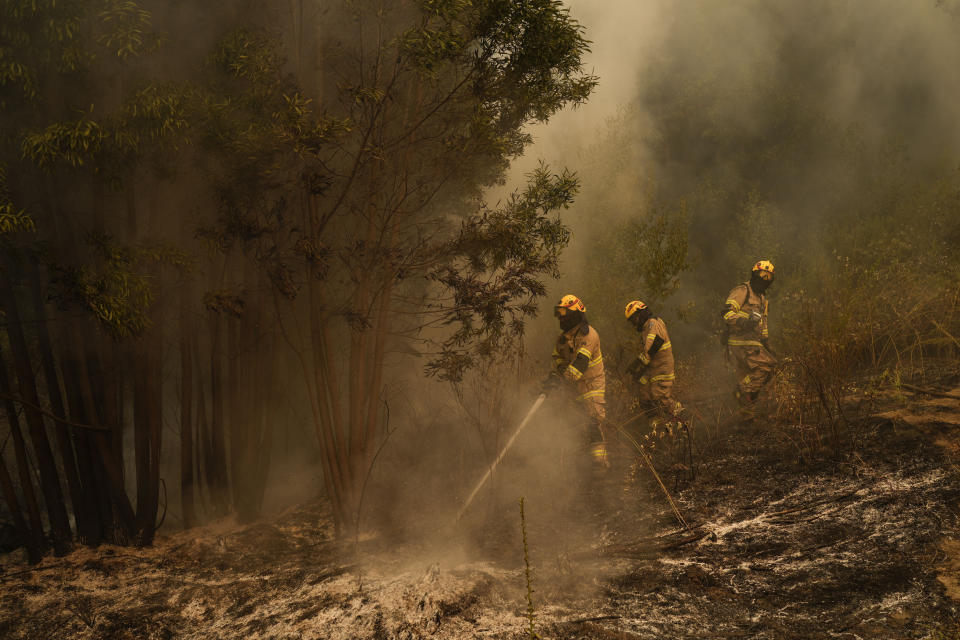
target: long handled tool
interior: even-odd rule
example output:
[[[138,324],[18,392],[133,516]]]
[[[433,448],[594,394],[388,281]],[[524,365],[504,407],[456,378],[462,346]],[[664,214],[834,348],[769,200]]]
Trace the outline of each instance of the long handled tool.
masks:
[[[546,398],[546,394],[540,394],[518,427],[473,490],[457,514],[456,521],[459,522],[461,518],[469,507],[478,493],[485,484],[523,429],[526,427],[531,418],[544,402]]]
[[[633,421],[637,416],[634,417],[619,425],[615,425],[616,430],[632,444],[638,453],[643,462],[656,480],[683,529],[689,529],[689,526],[679,509],[675,501],[661,478],[648,454],[642,445],[626,431],[624,427],[629,423]]]

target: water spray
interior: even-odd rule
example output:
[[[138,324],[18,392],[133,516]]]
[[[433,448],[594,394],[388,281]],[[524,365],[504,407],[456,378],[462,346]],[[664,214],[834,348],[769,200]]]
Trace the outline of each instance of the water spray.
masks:
[[[488,480],[516,439],[527,425],[532,417],[544,402],[546,398],[546,394],[540,394],[534,402],[530,409],[513,434],[473,490],[458,513],[455,522],[459,522],[462,517],[473,501],[478,493]]]

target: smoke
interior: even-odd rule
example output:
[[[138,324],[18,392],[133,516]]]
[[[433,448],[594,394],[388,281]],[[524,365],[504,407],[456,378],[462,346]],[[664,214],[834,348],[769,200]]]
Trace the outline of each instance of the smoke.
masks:
[[[702,342],[727,291],[744,278],[752,261],[765,256],[776,260],[779,274],[774,296],[789,291],[807,261],[827,259],[835,247],[824,244],[824,235],[867,216],[884,195],[881,178],[922,179],[950,163],[960,134],[953,112],[960,85],[952,66],[960,51],[954,7],[932,1],[908,4],[888,0],[838,3],[822,0],[699,2],[572,0],[567,4],[593,44],[584,66],[601,78],[592,100],[530,129],[536,143],[513,164],[507,189],[520,187],[523,177],[543,160],[556,170],[566,166],[581,175],[582,193],[564,218],[574,232],[557,282],[551,283],[540,317],[527,328],[527,370],[482,372],[463,389],[470,402],[484,400],[486,409],[470,411],[453,397],[437,391],[438,382],[421,380],[419,361],[400,355],[389,366],[414,372],[394,384],[390,396],[390,436],[370,475],[363,522],[400,539],[443,538],[459,504],[523,415],[535,395],[531,381],[545,376],[557,328],[548,308],[564,293],[575,293],[584,300],[608,356],[617,353],[631,331],[621,316],[625,301],[651,295],[619,271],[621,263],[599,239],[624,224],[665,212],[674,223],[688,225],[691,268],[681,273],[677,292],[657,311],[667,319],[681,364]],[[476,505],[481,514],[526,494],[532,513],[558,495],[554,511],[544,518],[553,524],[565,522],[572,480],[562,460],[580,449],[578,426],[556,407],[537,416],[497,474],[494,491]],[[493,519],[512,529],[517,522],[507,515]],[[488,201],[504,197],[503,191],[490,191]]]
[[[950,256],[942,237],[957,237],[954,199],[960,125],[955,115],[960,79],[952,69],[960,54],[960,24],[956,2],[737,0],[729,2],[595,2],[571,0],[567,5],[594,44],[585,64],[601,81],[587,106],[559,113],[547,123],[531,128],[535,142],[513,166],[507,188],[515,188],[538,161],[576,171],[581,180],[582,192],[563,218],[573,231],[558,281],[551,282],[539,316],[528,328],[526,346],[531,368],[545,374],[557,328],[549,307],[564,294],[575,293],[586,303],[588,317],[600,334],[608,372],[608,403],[612,401],[611,370],[632,354],[632,332],[623,319],[622,307],[630,298],[651,299],[638,272],[631,270],[630,247],[615,246],[628,224],[650,222],[660,216],[687,233],[689,266],[680,273],[674,293],[658,301],[655,312],[667,321],[678,360],[678,397],[686,401],[716,388],[734,388],[713,335],[728,290],[748,278],[750,266],[761,257],[775,261],[778,277],[772,290],[771,319],[774,346],[784,350],[792,312],[828,277],[846,286],[858,284],[842,270],[850,259],[881,264],[931,255]]]
[[[609,353],[626,336],[621,313],[626,289],[645,299],[641,281],[623,283],[622,261],[601,238],[629,220],[650,220],[658,211],[683,211],[689,232],[691,268],[681,274],[677,291],[660,311],[681,339],[674,342],[681,355],[695,343],[701,349],[728,289],[746,278],[749,266],[759,258],[772,258],[779,270],[773,297],[801,288],[810,272],[865,244],[865,228],[908,221],[924,230],[945,222],[926,211],[907,217],[935,182],[952,179],[960,133],[955,111],[960,91],[960,78],[951,70],[960,53],[956,2],[858,2],[737,0],[732,2],[568,2],[572,15],[583,23],[593,44],[587,64],[600,78],[600,85],[587,107],[562,113],[534,130],[535,144],[514,167],[517,178],[537,160],[573,169],[581,176],[582,192],[565,219],[574,232],[559,281],[552,286],[546,304],[568,292],[582,297]],[[530,352],[547,352],[555,328],[547,312],[531,329]]]
[[[499,556],[513,549],[518,525],[515,500],[523,495],[537,516],[534,531],[551,531],[544,544],[553,549],[552,540],[570,524],[572,511],[582,506],[582,491],[588,470],[581,464],[587,461],[579,413],[567,410],[559,395],[551,397],[532,417],[458,522],[462,506],[532,406],[537,393],[527,383],[535,373],[499,362],[467,375],[456,394],[442,393],[433,382],[407,378],[392,397],[390,434],[371,472],[362,514],[362,528],[383,533],[388,543],[404,542],[425,546],[430,556],[440,553],[493,554]]]

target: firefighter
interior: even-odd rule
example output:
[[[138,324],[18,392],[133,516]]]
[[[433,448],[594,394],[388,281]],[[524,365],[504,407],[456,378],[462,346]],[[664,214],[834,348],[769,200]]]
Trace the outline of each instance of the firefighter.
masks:
[[[765,293],[774,280],[774,266],[769,260],[761,260],[753,265],[750,280],[735,287],[728,296],[722,314],[726,324],[725,339],[729,354],[733,359],[737,371],[738,383],[735,394],[742,413],[748,419],[753,417],[753,409],[759,393],[772,377],[776,361],[769,348],[768,301]]]
[[[640,353],[627,368],[628,373],[632,375],[639,387],[638,398],[641,409],[656,414],[649,422],[653,429],[671,418],[678,417],[683,407],[670,396],[675,376],[672,347],[665,323],[661,318],[654,316],[646,304],[636,299],[628,303],[625,308],[625,318],[641,335]]]
[[[585,315],[585,306],[577,296],[568,294],[561,299],[554,308],[554,314],[558,319],[561,331],[557,339],[553,354],[554,368],[544,384],[546,390],[562,384],[573,390],[575,402],[582,410],[587,422],[590,451],[595,462],[604,467],[609,466],[606,441],[603,428],[605,417],[605,377],[599,337],[595,329],[589,324]]]

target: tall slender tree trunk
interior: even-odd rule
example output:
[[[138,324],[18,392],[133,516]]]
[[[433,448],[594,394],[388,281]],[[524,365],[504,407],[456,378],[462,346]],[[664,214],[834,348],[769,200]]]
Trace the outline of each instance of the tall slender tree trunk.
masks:
[[[252,409],[254,434],[247,449],[249,457],[253,459],[251,466],[254,470],[255,483],[252,489],[253,494],[251,498],[257,512],[261,509],[272,460],[273,430],[272,412],[268,415],[267,406],[275,396],[275,351],[265,344],[257,352],[257,379],[252,381],[251,389],[254,399]]]
[[[312,370],[302,355],[298,353],[310,396],[315,428],[319,440],[324,468],[325,489],[330,500],[338,536],[348,524],[348,518],[349,460],[347,436],[348,425],[337,412],[339,408],[339,399],[333,390],[339,391],[339,384],[336,376],[331,374],[331,363],[328,344],[325,340],[326,322],[316,309],[316,301],[311,301],[311,336],[313,353]]]
[[[134,406],[134,431],[137,497],[136,521],[138,544],[150,545],[154,537],[159,498],[159,460],[161,412],[160,395],[161,391],[159,327],[154,326],[146,336],[140,338],[138,346],[139,357],[135,367]]]
[[[120,462],[113,454],[108,427],[102,430],[88,431],[87,436],[93,481],[90,485],[97,507],[100,511],[103,534],[119,544],[127,544],[133,539],[136,523],[133,508],[126,493],[123,471],[120,467]],[[86,322],[83,333],[80,327],[74,326],[73,346],[80,349],[79,355],[73,359],[74,373],[73,383],[76,387],[83,418],[81,422],[102,426],[102,417],[96,403],[91,380],[91,366],[99,371],[95,355],[86,345],[95,344],[94,338],[84,338],[97,330]]]
[[[40,476],[40,482],[50,523],[50,531],[55,551],[63,554],[71,547],[72,535],[59,476],[41,411],[37,388],[18,305],[8,279],[0,279],[0,300],[6,313],[6,326],[18,382],[18,389],[29,430]]]
[[[90,516],[84,511],[81,483],[68,426],[65,421],[67,415],[61,388],[49,329],[47,325],[46,308],[43,300],[40,276],[37,268],[34,264],[31,270],[31,289],[33,296],[34,314],[37,319],[37,333],[39,350],[51,411],[56,418],[54,431],[66,479],[70,501],[74,515],[78,537],[82,537],[81,532],[88,526],[85,519]]]
[[[87,480],[100,520],[102,538],[121,545],[127,541],[126,525],[114,517],[114,505],[115,499],[111,476],[118,472],[104,467],[112,461],[105,459],[104,452],[106,436],[103,432],[89,432],[86,438],[88,442],[90,459],[90,473]],[[72,381],[78,395],[83,417],[81,422],[94,425],[103,425],[102,406],[98,405],[94,389],[93,372],[100,370],[93,347],[97,342],[97,329],[89,322],[74,323],[69,328],[72,333],[71,348],[76,351],[76,356],[73,360],[76,374]]]
[[[78,539],[87,545],[96,546],[101,543],[104,533],[104,526],[98,505],[98,492],[95,480],[94,466],[96,462],[92,439],[94,435],[86,431],[73,430],[72,436],[79,473],[83,519],[78,525]],[[69,337],[65,343],[63,369],[69,416],[73,422],[84,424],[92,424],[83,403],[80,388],[81,372],[79,362],[78,347]]]
[[[19,478],[30,525],[31,534],[29,542],[36,546],[42,556],[44,531],[39,505],[34,488],[26,445],[21,429],[16,404],[13,400],[5,360],[0,353],[0,394],[3,394],[3,402],[5,409],[13,443]]]
[[[28,556],[28,562],[34,565],[42,559],[42,552],[37,539],[30,530],[21,510],[13,482],[8,470],[5,459],[0,454],[0,487],[9,510],[14,520],[15,529],[26,547]]]
[[[150,490],[149,498],[150,532],[148,544],[152,544],[159,508],[160,480],[160,459],[162,448],[163,422],[163,346],[161,329],[162,325],[159,321],[149,337],[150,345],[150,370],[148,394],[149,425],[150,435],[150,474],[149,478]]]
[[[266,404],[272,399],[272,352],[262,329],[263,301],[255,295],[249,302],[241,322],[240,341],[241,348],[237,362],[237,396],[235,402],[241,422],[237,424],[242,438],[239,459],[239,474],[234,475],[237,499],[235,503],[239,517],[244,521],[250,521],[256,518],[260,511],[270,462],[270,434],[265,432],[264,412]],[[256,275],[246,272],[246,278],[253,279]]]
[[[120,471],[124,473],[124,450],[122,405],[123,399],[123,386],[121,380],[121,368],[123,360],[118,352],[118,345],[106,335],[100,335],[100,350],[103,355],[103,367],[99,373],[94,373],[94,378],[101,377],[102,398],[98,398],[98,406],[102,406],[103,423],[110,431],[110,448],[118,464]]]
[[[204,383],[206,372],[202,367],[201,352],[198,339],[193,342],[193,359],[197,367],[197,385],[196,412],[197,422],[196,445],[196,474],[198,491],[202,491],[206,487],[208,505],[212,503],[211,493],[212,481],[210,470],[212,466],[212,437],[210,433],[207,403],[208,396],[205,390]]]
[[[244,323],[245,318],[238,318],[228,315],[223,320],[226,325],[226,337],[225,354],[226,365],[225,388],[223,389],[225,430],[229,435],[229,474],[232,503],[235,510],[241,511],[247,470],[243,469],[243,452],[245,444],[245,429],[248,416],[246,412],[246,398],[243,398],[238,385],[238,370],[242,350],[238,340],[238,324]]]
[[[81,364],[81,391],[86,410],[93,424],[103,427],[103,431],[92,434],[95,456],[93,468],[97,495],[106,540],[114,544],[127,544],[129,540],[129,533],[122,522],[122,518],[117,512],[110,475],[100,450],[105,445],[112,459],[117,461],[117,466],[122,479],[123,473],[121,458],[115,455],[116,430],[121,426],[110,421],[117,419],[115,408],[109,405],[108,383],[102,358],[110,348],[109,339],[102,335],[99,329],[88,322],[85,326]]]
[[[180,478],[181,500],[184,528],[191,528],[196,522],[196,515],[194,497],[193,399],[192,327],[188,315],[189,287],[183,286],[180,293],[179,325],[180,331],[180,408]]]
[[[312,357],[308,362],[300,351],[297,356],[301,363],[313,414],[315,430],[320,444],[324,470],[324,483],[333,513],[336,531],[338,536],[348,524],[348,497],[350,462],[349,424],[343,410],[340,380],[340,373],[330,351],[329,319],[323,314],[321,285],[312,281],[308,287],[308,307],[310,350]],[[313,235],[316,231],[317,198],[308,195],[305,222]]]
[[[222,364],[223,356],[222,325],[221,314],[216,311],[211,311],[210,319],[211,335],[210,370],[210,396],[212,407],[210,429],[210,492],[215,514],[221,516],[227,512],[229,496],[227,484],[225,434],[224,428],[224,397]]]

